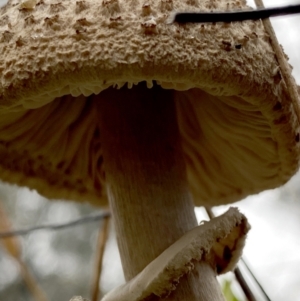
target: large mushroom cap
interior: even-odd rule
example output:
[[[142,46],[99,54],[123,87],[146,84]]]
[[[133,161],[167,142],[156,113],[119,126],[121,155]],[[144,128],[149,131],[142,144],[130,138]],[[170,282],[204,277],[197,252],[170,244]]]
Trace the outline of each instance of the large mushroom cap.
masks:
[[[223,10],[246,7],[245,1],[227,0],[212,1],[176,0],[125,0],[27,0],[23,1],[11,0],[0,12],[0,178],[5,181],[31,187],[48,197],[90,201],[101,205],[106,203],[105,183],[97,107],[97,98],[92,96],[112,86],[132,85],[145,80],[150,89],[154,80],[165,89],[175,89],[178,119],[190,187],[196,205],[212,205],[233,202],[251,194],[283,184],[297,171],[299,159],[299,124],[295,111],[280,73],[277,61],[262,23],[249,21],[229,24],[187,25],[170,24],[166,22],[173,10]]]

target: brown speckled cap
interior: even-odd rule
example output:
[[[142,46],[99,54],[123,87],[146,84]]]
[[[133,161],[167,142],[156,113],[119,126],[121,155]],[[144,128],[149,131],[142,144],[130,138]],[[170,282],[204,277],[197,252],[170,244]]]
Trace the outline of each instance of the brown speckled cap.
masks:
[[[161,0],[157,1],[131,0],[28,0],[23,1],[11,0],[0,11],[0,174],[1,180],[35,189],[47,197],[89,201],[101,205],[106,204],[105,183],[101,145],[101,135],[97,113],[97,101],[89,96],[99,93],[111,86],[120,87],[146,81],[149,88],[156,82],[164,88],[176,90],[175,94],[178,118],[190,187],[196,205],[213,205],[237,201],[245,196],[282,185],[297,171],[299,159],[299,120],[296,113],[296,103],[291,101],[268,36],[261,21],[249,21],[227,24],[223,23],[188,25],[167,24],[168,19],[174,10],[204,11],[233,9],[246,7],[245,1],[227,0],[204,1],[188,0]]]

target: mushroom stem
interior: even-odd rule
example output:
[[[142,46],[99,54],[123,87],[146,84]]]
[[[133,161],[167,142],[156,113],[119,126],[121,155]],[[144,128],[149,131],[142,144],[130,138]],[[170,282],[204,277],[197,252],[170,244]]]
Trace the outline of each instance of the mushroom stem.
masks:
[[[130,89],[124,88],[118,90],[111,88],[103,91],[98,97],[99,118],[107,191],[117,235],[119,249],[125,277],[127,281],[131,279],[143,270],[146,266],[186,232],[197,225],[193,204],[187,186],[185,167],[180,141],[172,90],[164,90],[156,85],[151,89],[147,89],[146,84],[142,83]],[[216,273],[207,262],[202,262],[195,265],[193,272],[182,278],[176,290],[165,300],[214,301],[224,300],[216,278]]]

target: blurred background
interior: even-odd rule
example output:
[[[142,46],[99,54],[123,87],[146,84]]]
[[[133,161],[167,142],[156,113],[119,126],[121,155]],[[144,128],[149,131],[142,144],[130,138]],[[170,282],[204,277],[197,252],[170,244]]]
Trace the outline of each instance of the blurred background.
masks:
[[[104,221],[97,221],[83,224],[59,231],[42,230],[31,233],[23,237],[18,237],[14,241],[0,240],[0,301],[44,301],[48,300],[67,301],[74,295],[81,295],[91,299],[91,289],[94,271],[98,236]],[[300,276],[299,272],[300,262],[300,174],[298,174],[286,185],[278,189],[264,192],[235,204],[248,218],[252,226],[244,252],[244,258],[254,274],[269,296],[272,301],[295,301],[300,300]],[[64,223],[95,212],[95,209],[87,204],[78,204],[60,201],[50,201],[27,189],[0,183],[0,211],[7,220],[5,224],[0,231],[27,228],[31,226],[50,223],[55,224]],[[290,58],[290,64],[294,66],[293,74],[300,85],[300,15],[273,18],[272,21],[278,38]],[[105,248],[102,272],[100,282],[100,296],[124,282],[113,226],[109,222],[109,235]],[[228,300],[245,301],[246,299],[235,280],[231,272],[220,280],[226,292],[229,284]],[[264,0],[266,7],[300,3],[300,1]],[[246,279],[257,295],[257,300],[265,300],[250,276]],[[199,221],[209,219],[204,211],[200,208],[195,209]],[[228,206],[213,208],[216,215],[225,212]],[[38,292],[36,297],[29,291],[32,284]],[[249,5],[254,6],[253,1],[248,1]],[[6,1],[0,0],[0,6]],[[27,269],[24,273],[24,264]],[[241,266],[242,271],[248,274]]]

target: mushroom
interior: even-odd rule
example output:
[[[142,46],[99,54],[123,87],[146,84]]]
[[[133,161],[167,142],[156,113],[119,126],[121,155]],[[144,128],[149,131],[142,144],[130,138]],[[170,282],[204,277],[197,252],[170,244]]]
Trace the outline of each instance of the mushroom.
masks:
[[[229,0],[210,1],[178,0],[143,1],[139,0],[36,0],[10,0],[0,11],[0,177],[4,181],[35,189],[47,197],[91,202],[99,207],[109,202],[112,211],[124,273],[128,283],[144,271],[170,247],[173,255],[172,247],[183,236],[197,226],[193,205],[211,206],[234,202],[246,196],[284,184],[297,171],[299,159],[299,114],[298,103],[292,100],[267,34],[261,22],[246,21],[242,23],[194,25],[166,24],[173,10],[222,10],[247,7],[245,1]],[[217,242],[213,241],[203,257],[197,255],[191,272],[180,277],[180,283],[166,300],[223,300],[215,277],[218,257],[214,256],[213,247]],[[218,234],[210,236],[225,239],[235,228],[242,229],[235,241],[243,240],[248,228],[239,222],[221,237],[222,227],[213,228]],[[237,213],[239,220],[246,220]],[[292,80],[289,69],[288,78]]]

